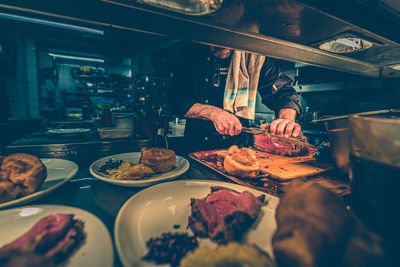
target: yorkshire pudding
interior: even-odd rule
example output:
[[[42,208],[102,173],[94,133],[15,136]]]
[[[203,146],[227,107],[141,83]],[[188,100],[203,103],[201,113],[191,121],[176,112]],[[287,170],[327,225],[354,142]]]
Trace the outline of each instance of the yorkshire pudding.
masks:
[[[21,187],[18,185],[16,185],[9,181],[0,181],[0,203],[7,202],[16,199],[17,197],[21,192]]]
[[[228,153],[225,157],[224,162],[224,167],[227,172],[233,175],[243,177],[251,177],[249,178],[255,177],[259,174],[260,168],[258,160],[255,151],[251,149],[247,148],[239,148],[235,145],[228,148]]]
[[[28,154],[20,153],[16,153],[5,157],[1,163],[0,172],[0,176],[4,180],[8,180],[16,186],[21,186],[21,191],[19,196],[25,196],[32,193],[37,191],[43,183],[46,178],[47,173],[45,165],[35,156]]]
[[[140,163],[146,166],[151,168],[155,173],[161,173],[166,172],[172,169],[172,168],[176,163],[176,158],[175,153],[174,151],[162,148],[152,148],[148,149],[146,148],[142,148],[141,151],[141,156]]]

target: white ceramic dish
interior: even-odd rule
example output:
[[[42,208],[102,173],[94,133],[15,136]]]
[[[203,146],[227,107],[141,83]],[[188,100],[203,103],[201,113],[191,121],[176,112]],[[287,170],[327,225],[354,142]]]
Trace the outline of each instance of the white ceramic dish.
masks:
[[[46,132],[50,133],[48,134],[61,135],[76,134],[87,133],[91,131],[91,129],[87,128],[76,128],[72,129],[50,129]]]
[[[8,208],[13,206],[25,204],[35,200],[48,194],[59,187],[68,182],[71,178],[75,176],[78,171],[78,165],[71,161],[57,158],[52,159],[42,158],[41,160],[46,167],[47,171],[47,175],[46,179],[40,189],[36,192],[27,196],[10,201],[0,204],[0,209]]]
[[[257,219],[245,236],[246,243],[255,244],[272,255],[272,247],[271,243],[273,234],[276,229],[275,210],[279,202],[277,197],[246,187],[239,185],[216,181],[196,180],[183,180],[164,183],[147,188],[130,198],[123,206],[118,213],[115,224],[114,235],[116,247],[123,266],[155,266],[155,265],[141,260],[148,250],[146,247],[146,241],[152,237],[159,237],[163,232],[175,231],[173,225],[181,225],[177,232],[187,232],[188,217],[191,213],[190,206],[190,198],[202,198],[209,194],[211,186],[221,186],[238,191],[242,191],[246,190],[257,196],[264,194],[269,203],[261,208],[262,210]],[[207,239],[199,239],[199,246],[215,246],[215,244]]]
[[[132,162],[139,162],[141,153],[139,152],[133,152],[131,153],[126,153],[114,155],[102,158],[92,163],[89,169],[91,174],[95,177],[103,181],[117,185],[123,186],[138,187],[143,187],[151,185],[156,183],[173,179],[181,175],[186,172],[189,168],[189,162],[184,158],[180,156],[176,156],[177,161],[173,169],[167,172],[146,177],[136,180],[117,180],[109,178],[109,176],[99,171],[100,167],[104,165],[109,159],[118,160],[128,160]]]
[[[114,259],[112,241],[109,233],[106,227],[97,217],[90,213],[81,209],[66,206],[50,205],[39,205],[35,206],[22,207],[6,210],[0,212],[0,248],[16,239],[31,228],[34,224],[42,218],[49,215],[59,213],[67,213],[74,214],[76,219],[81,219],[84,223],[84,231],[86,234],[86,239],[82,246],[68,259],[66,266],[71,267],[89,266],[104,267],[108,267],[113,266]]]

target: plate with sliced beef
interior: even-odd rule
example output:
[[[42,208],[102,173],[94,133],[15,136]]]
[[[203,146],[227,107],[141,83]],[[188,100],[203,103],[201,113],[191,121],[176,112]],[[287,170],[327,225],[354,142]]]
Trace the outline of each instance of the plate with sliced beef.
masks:
[[[50,205],[36,205],[0,211],[0,266],[66,266],[70,267],[79,266],[93,266],[106,267],[113,266],[114,261],[112,241],[109,232],[103,223],[94,215],[86,211],[76,208],[66,206]]]
[[[234,242],[253,244],[272,255],[271,239],[276,228],[275,210],[279,202],[277,197],[240,185],[217,181],[203,180],[183,180],[159,184],[143,190],[128,200],[119,211],[114,228],[115,244],[123,266],[155,266],[168,263],[172,266],[176,266],[187,251],[200,247],[214,247]],[[170,258],[175,262],[168,262]]]

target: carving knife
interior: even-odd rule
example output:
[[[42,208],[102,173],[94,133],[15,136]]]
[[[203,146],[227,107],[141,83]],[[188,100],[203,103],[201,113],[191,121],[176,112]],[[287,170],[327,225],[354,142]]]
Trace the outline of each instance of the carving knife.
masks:
[[[308,143],[297,140],[292,138],[288,138],[283,136],[272,134],[265,130],[248,128],[246,127],[242,127],[242,132],[244,132],[252,134],[263,134],[267,135],[276,140],[288,142],[299,146],[302,146],[314,149],[317,149],[317,147]]]

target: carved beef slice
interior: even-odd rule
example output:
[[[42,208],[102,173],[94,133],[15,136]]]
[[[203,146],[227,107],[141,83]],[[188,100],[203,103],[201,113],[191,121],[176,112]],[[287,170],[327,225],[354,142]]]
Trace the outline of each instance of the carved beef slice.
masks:
[[[230,189],[219,187],[212,187],[209,195],[202,199],[191,199],[191,205],[192,213],[189,219],[189,226],[198,237],[209,237],[219,243],[223,244],[232,241],[240,241],[243,235],[250,227],[256,219],[260,212],[264,196],[256,197],[251,193],[247,191],[241,193]]]

